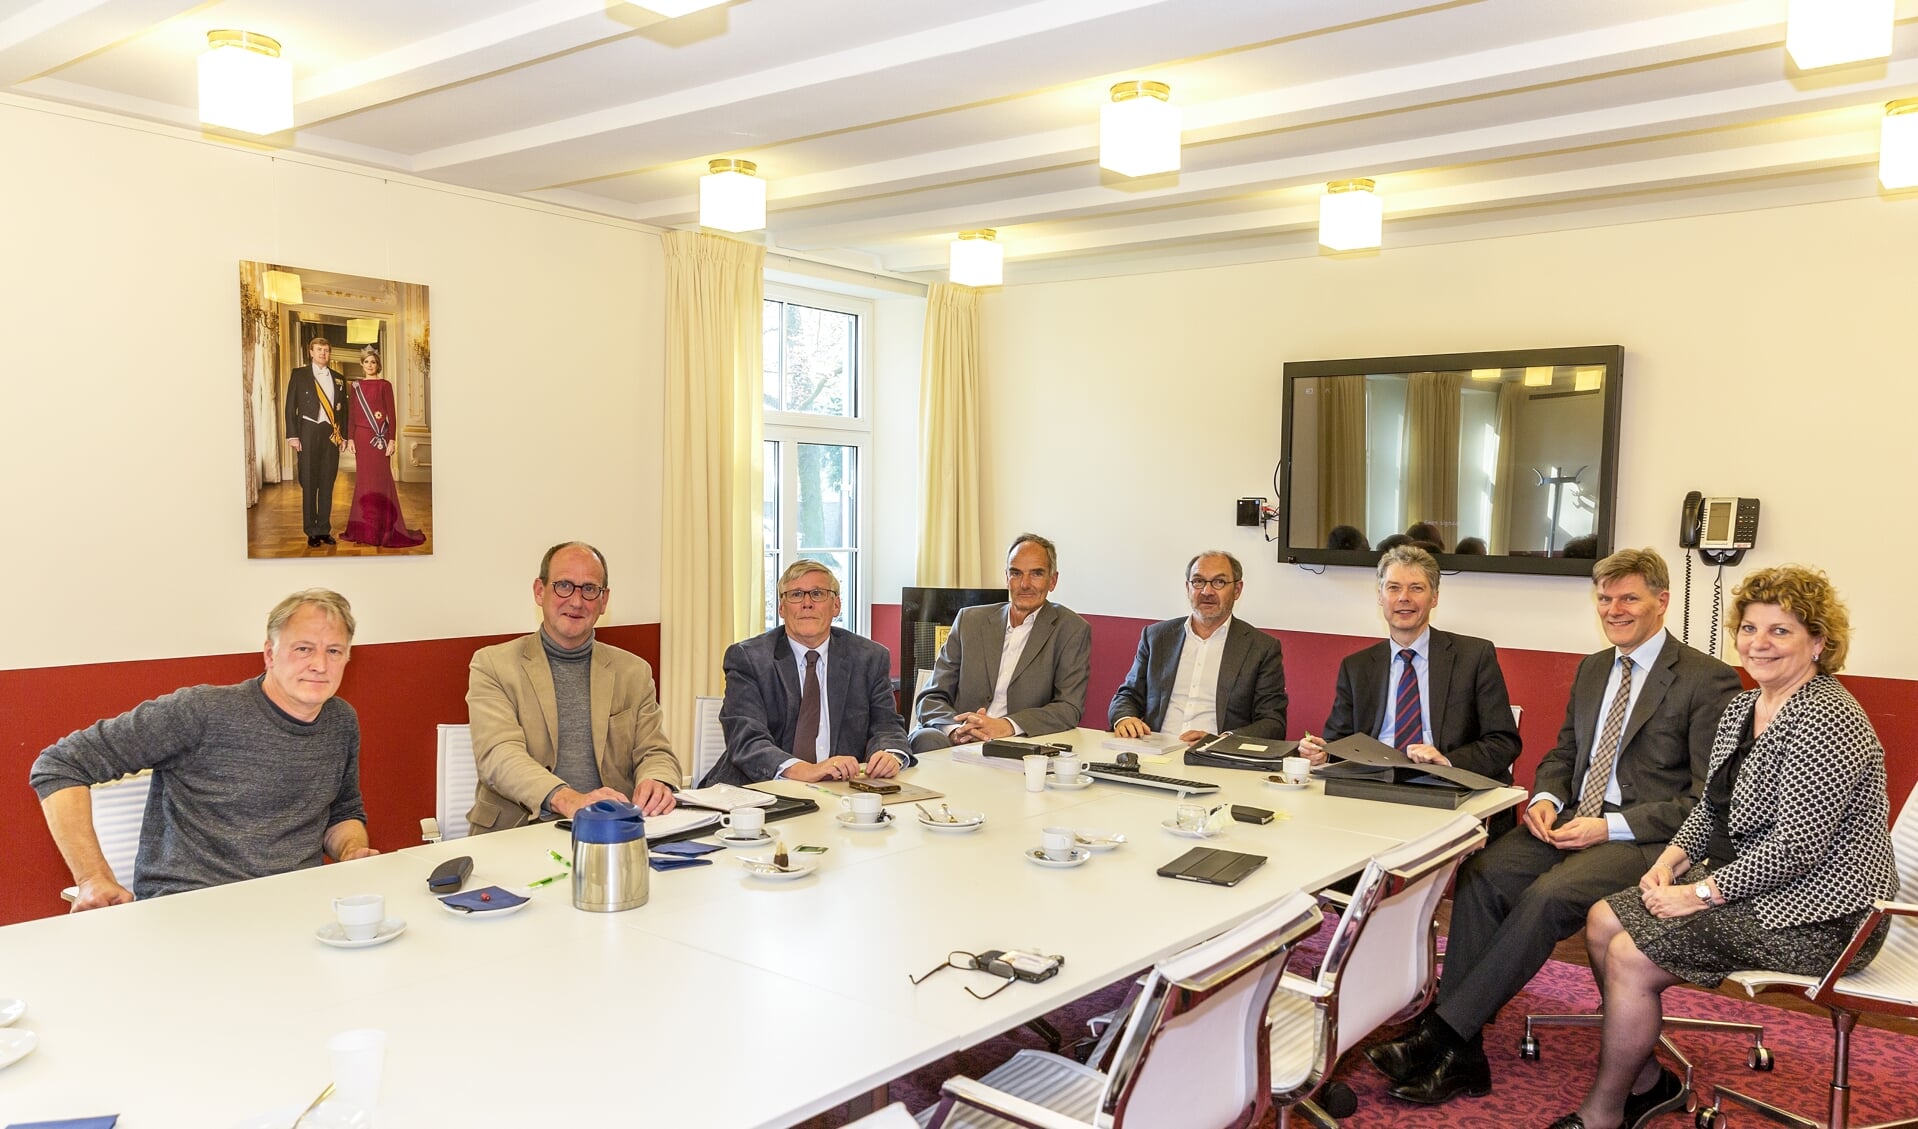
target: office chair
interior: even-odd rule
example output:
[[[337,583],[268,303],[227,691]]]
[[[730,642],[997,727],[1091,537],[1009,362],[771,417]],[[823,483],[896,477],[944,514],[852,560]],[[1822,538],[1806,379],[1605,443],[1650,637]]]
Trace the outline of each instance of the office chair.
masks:
[[[131,889],[146,806],[152,779],[151,772],[144,771],[89,788],[93,826],[103,854],[117,882]],[[70,904],[78,899],[78,886],[68,886],[61,891],[61,899]]]
[[[1336,1129],[1337,1120],[1317,1099],[1341,1056],[1380,1026],[1409,1019],[1430,1003],[1436,979],[1437,908],[1459,865],[1488,840],[1479,821],[1463,814],[1431,834],[1375,857],[1365,868],[1329,942],[1321,969],[1314,980],[1285,973],[1270,1005],[1272,1097],[1284,1126],[1295,1113],[1323,1129]],[[1349,1096],[1341,1094],[1343,1112],[1350,1115]]]
[[[440,724],[438,728],[436,778],[436,820],[439,834],[445,841],[467,837],[471,832],[466,816],[475,799],[478,777],[469,724]]]
[[[1247,1129],[1265,1116],[1270,1103],[1269,1048],[1265,1017],[1270,998],[1293,945],[1319,928],[1323,916],[1310,896],[1294,891],[1239,926],[1159,962],[1151,972],[1120,1037],[1111,1071],[1103,1072],[1055,1054],[1025,1049],[978,1081],[958,1075],[944,1083],[940,1102],[919,1116],[928,1129],[979,1129],[1008,1122],[1031,1129],[1156,1129]]]
[[[719,718],[723,697],[701,696],[695,698],[693,761],[690,783],[694,786],[699,786],[725,752],[725,738]]]

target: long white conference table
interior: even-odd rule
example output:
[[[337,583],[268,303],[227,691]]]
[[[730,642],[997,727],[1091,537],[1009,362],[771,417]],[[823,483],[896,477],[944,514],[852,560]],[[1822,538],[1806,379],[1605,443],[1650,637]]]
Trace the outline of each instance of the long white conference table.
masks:
[[[1196,844],[1161,828],[1179,801],[1171,794],[1117,783],[1029,794],[1020,772],[930,754],[905,779],[944,792],[951,807],[984,811],[986,825],[969,835],[924,830],[906,805],[886,830],[850,830],[833,823],[836,800],[784,781],[768,788],[819,800],[822,810],[771,825],[789,845],[824,845],[817,872],[794,882],[750,878],[731,851],[711,855],[715,865],[652,874],[649,904],[615,915],[575,911],[566,880],[533,891],[533,904],[514,915],[464,917],[437,906],[424,881],[441,860],[472,855],[470,888],[521,885],[559,870],[546,851],[568,852],[568,835],[547,825],[411,848],[359,861],[0,929],[0,995],[24,998],[39,1049],[0,1073],[0,1123],[118,1113],[121,1129],[231,1126],[278,1108],[300,1109],[329,1079],[324,1039],[348,1027],[382,1027],[388,1035],[379,1129],[521,1124],[622,1117],[648,1124],[720,1129],[787,1126],[873,1091],[896,1077],[1138,972],[1163,956],[1220,931],[1295,888],[1314,890],[1360,869],[1370,856],[1437,828],[1455,813],[1277,788],[1256,772],[1147,764],[1148,771],[1221,783],[1217,798],[1278,811],[1269,825],[1235,824],[1208,845],[1269,856],[1269,862],[1233,889],[1162,879],[1154,871]],[[1064,955],[1062,972],[1044,984],[1015,983],[988,1001],[973,998],[1000,983],[984,973],[948,970],[916,987],[908,983],[955,951],[1020,947]],[[407,931],[379,947],[342,951],[315,940],[336,896],[378,892]],[[1053,824],[1124,832],[1129,842],[1074,869],[1041,868],[1023,856]],[[1475,796],[1465,810],[1481,817],[1518,803],[1524,792],[1512,787]],[[1100,730],[1062,734],[1088,759],[1109,760]]]

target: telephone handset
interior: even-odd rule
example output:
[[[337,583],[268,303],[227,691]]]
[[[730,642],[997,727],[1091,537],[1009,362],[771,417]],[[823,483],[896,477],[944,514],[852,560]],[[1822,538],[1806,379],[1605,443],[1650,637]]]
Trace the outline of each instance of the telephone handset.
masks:
[[[1686,494],[1683,504],[1679,532],[1678,543],[1681,548],[1696,548],[1698,544],[1703,505],[1703,496],[1701,492],[1694,490]]]
[[[1699,549],[1701,557],[1713,564],[1734,565],[1740,562],[1745,550],[1754,547],[1760,512],[1759,499],[1731,497],[1706,497],[1697,491],[1687,492],[1682,509],[1679,539],[1680,547]]]

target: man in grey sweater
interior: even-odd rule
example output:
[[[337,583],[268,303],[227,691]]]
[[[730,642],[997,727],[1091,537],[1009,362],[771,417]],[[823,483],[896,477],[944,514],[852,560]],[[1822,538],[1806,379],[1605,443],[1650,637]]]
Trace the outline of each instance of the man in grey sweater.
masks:
[[[42,752],[29,770],[50,830],[79,888],[73,912],[320,865],[323,853],[343,862],[378,853],[369,846],[359,782],[359,732],[353,707],[335,697],[348,660],[355,624],[346,599],[326,589],[309,589],[289,596],[273,609],[267,620],[263,676],[230,686],[196,686],[180,690],[71,734]],[[106,862],[93,826],[88,786],[147,769],[154,772],[133,876],[116,876]]]

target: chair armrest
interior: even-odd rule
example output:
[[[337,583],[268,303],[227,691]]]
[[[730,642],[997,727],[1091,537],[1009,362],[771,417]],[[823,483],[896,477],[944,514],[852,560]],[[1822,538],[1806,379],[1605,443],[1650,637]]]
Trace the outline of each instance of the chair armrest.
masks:
[[[1351,895],[1328,888],[1317,892],[1314,897],[1323,905],[1335,906],[1342,910],[1351,906],[1352,900]]]
[[[962,1102],[1032,1129],[1092,1129],[1090,1125],[1019,1097],[1001,1092],[976,1080],[956,1075],[945,1082],[941,1090]]]
[[[1831,969],[1819,978],[1815,988],[1807,992],[1808,998],[1815,1002],[1826,1002],[1834,995],[1836,983],[1850,967],[1854,958],[1883,920],[1889,916],[1918,916],[1918,905],[1875,899],[1872,908],[1861,922],[1851,940],[1834,963]]]
[[[1316,980],[1304,978],[1290,972],[1282,974],[1279,986],[1281,989],[1316,1000],[1325,998],[1331,995],[1331,989],[1323,986]]]
[[[60,896],[65,903],[72,904],[77,902],[78,891],[77,886],[69,886],[61,891]]]

